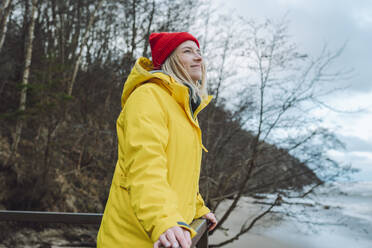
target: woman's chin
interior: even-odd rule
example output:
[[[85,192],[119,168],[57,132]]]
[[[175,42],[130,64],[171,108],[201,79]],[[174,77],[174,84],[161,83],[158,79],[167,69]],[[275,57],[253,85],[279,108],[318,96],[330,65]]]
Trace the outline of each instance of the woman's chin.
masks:
[[[202,76],[197,74],[195,75],[190,75],[191,79],[195,82],[196,82],[202,79]]]

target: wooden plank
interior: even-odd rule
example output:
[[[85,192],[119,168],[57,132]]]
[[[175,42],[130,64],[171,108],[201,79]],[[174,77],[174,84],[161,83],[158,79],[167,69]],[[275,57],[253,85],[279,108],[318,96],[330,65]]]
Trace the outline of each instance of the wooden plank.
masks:
[[[81,213],[59,212],[53,212],[31,211],[18,211],[0,210],[0,221],[14,221],[31,222],[54,223],[77,224],[100,224],[103,214],[97,213]]]
[[[207,220],[205,219],[197,219],[192,222],[191,226],[197,233],[197,234],[192,240],[192,244],[191,246],[192,248],[196,246],[204,234],[208,232],[207,229]],[[200,248],[203,248],[201,245]]]
[[[208,246],[208,237],[207,224],[207,220],[203,219],[195,219],[190,225],[197,233],[192,240],[192,243],[191,248],[207,248]],[[203,240],[200,244],[198,243]],[[163,248],[165,247],[160,247]]]
[[[196,243],[196,248],[208,248],[208,231],[205,231],[204,233],[197,244]]]

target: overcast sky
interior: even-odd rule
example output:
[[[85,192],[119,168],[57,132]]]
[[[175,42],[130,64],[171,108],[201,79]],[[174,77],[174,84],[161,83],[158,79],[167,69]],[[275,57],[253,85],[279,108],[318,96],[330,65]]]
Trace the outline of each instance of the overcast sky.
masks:
[[[316,56],[326,42],[330,48],[339,48],[346,42],[346,47],[338,61],[338,67],[354,69],[353,76],[348,83],[350,87],[345,91],[326,98],[327,102],[338,109],[348,111],[362,109],[355,113],[347,113],[333,112],[326,109],[319,110],[312,114],[325,118],[325,126],[334,131],[347,147],[347,151],[330,151],[330,155],[338,161],[350,163],[361,171],[352,176],[352,180],[372,181],[372,48],[372,0],[247,0],[230,0],[222,1],[225,9],[234,9],[229,13],[241,15],[248,18],[261,19],[270,18],[281,19],[286,13],[290,22],[289,32],[301,50]],[[344,82],[335,82],[342,84]]]

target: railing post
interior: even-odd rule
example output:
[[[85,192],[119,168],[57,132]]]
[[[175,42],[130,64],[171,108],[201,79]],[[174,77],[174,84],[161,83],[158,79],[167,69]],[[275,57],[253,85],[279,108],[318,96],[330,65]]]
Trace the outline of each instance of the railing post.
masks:
[[[206,230],[200,239],[196,246],[196,248],[208,248],[208,231]]]
[[[208,220],[200,218],[202,219],[198,219],[194,220],[191,224],[191,226],[197,233],[197,235],[192,239],[192,243],[191,247],[194,248],[207,248],[208,246],[208,226],[207,221]]]

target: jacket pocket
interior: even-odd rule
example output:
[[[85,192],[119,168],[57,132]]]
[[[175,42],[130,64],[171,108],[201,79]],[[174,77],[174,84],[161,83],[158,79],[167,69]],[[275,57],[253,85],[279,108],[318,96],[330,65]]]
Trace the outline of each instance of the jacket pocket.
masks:
[[[120,162],[118,161],[116,165],[116,166],[113,177],[113,183],[118,186],[127,190],[128,190],[128,179],[127,174],[120,166]]]

